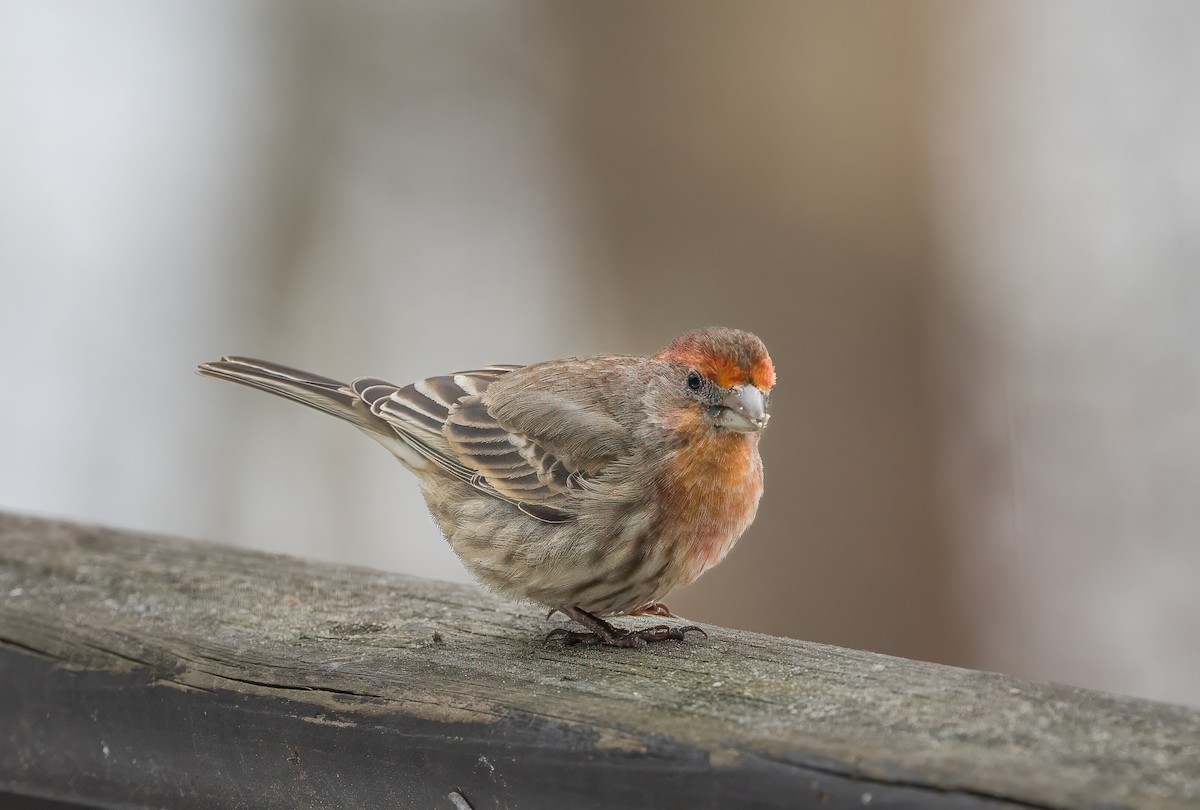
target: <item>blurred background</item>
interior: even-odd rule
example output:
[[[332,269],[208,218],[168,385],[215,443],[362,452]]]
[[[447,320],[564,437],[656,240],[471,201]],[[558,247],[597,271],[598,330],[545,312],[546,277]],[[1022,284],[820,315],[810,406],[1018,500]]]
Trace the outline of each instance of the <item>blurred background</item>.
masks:
[[[318,413],[192,374],[195,363],[227,353],[258,355],[335,376],[379,375],[401,383],[463,367],[604,352],[650,352],[688,328],[720,323],[757,332],[771,349],[780,376],[763,450],[768,484],[758,521],[723,565],[668,601],[675,611],[697,620],[1168,700],[1200,703],[1200,318],[1200,5],[1190,1],[641,3],[127,0],[0,0],[0,508],[72,517],[458,581],[467,576],[436,532],[407,473],[374,444]]]

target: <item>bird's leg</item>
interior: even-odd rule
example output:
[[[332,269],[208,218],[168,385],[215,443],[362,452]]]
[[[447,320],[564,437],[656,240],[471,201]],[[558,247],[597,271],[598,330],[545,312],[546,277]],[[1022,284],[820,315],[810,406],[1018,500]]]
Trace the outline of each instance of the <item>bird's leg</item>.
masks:
[[[565,645],[584,644],[602,644],[612,646],[638,646],[637,642],[629,643],[630,632],[613,626],[602,619],[578,607],[571,606],[557,610],[585,627],[589,628],[589,632],[574,631],[556,627],[546,638],[560,637]]]
[[[657,602],[649,602],[637,608],[628,614],[632,616],[652,615],[670,618],[679,618],[664,604]]]
[[[595,644],[622,647],[642,647],[649,643],[668,640],[684,640],[687,631],[696,631],[707,636],[702,628],[692,625],[681,627],[674,627],[663,625],[632,631],[615,627],[602,619],[576,606],[568,606],[560,609],[565,615],[588,628],[590,632],[573,631],[558,627],[547,636],[547,640],[556,637],[561,638],[564,645],[585,644],[590,645]]]

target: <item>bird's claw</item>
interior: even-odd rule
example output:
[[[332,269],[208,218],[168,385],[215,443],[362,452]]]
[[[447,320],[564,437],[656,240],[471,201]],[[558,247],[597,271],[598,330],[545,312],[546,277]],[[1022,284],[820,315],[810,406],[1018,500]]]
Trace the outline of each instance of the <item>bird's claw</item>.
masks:
[[[641,606],[630,613],[631,616],[653,615],[668,618],[679,618],[666,605],[656,602],[652,602]]]
[[[700,627],[693,625],[674,627],[667,625],[658,625],[634,631],[623,630],[613,634],[604,634],[588,631],[576,631],[563,628],[556,628],[547,635],[545,640],[560,639],[563,646],[586,645],[597,645],[630,648],[643,648],[651,643],[669,640],[684,641],[688,631],[696,631],[707,638],[707,633]]]
[[[702,628],[695,625],[673,626],[660,625],[634,632],[647,642],[654,642],[666,640],[684,640],[688,631],[696,631],[706,638],[708,633]]]
[[[600,645],[625,647],[642,646],[632,639],[630,631],[619,631],[611,635],[602,635],[595,632],[570,630],[560,627],[554,629],[547,634],[545,641],[549,642],[554,639],[560,639],[563,646],[586,645]]]

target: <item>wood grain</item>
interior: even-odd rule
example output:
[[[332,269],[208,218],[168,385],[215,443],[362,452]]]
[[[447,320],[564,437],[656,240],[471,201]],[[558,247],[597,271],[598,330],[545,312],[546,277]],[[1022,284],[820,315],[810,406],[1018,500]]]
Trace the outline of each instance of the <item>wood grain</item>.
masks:
[[[638,650],[563,648],[543,638],[562,618],[490,596],[477,588],[89,526],[0,513],[0,791],[96,806],[245,807],[454,807],[453,790],[474,808],[703,807],[1200,807],[1200,710],[710,626],[709,635]]]

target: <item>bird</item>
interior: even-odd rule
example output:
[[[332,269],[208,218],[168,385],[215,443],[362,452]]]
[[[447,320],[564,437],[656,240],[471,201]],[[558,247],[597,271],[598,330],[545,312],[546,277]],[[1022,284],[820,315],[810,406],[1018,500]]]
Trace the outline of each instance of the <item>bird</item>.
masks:
[[[197,372],[273,393],[349,422],[390,451],[415,476],[431,516],[468,571],[485,586],[517,600],[536,603],[563,614],[585,629],[551,631],[565,643],[637,648],[704,630],[696,625],[661,625],[635,630],[615,626],[606,618],[623,615],[674,616],[660,600],[721,561],[754,520],[763,490],[763,468],[759,447],[777,374],[764,343],[749,331],[711,326],[683,333],[652,355],[598,355],[519,365],[490,365],[399,386],[375,377],[357,377],[349,383],[271,362],[232,355],[198,365]]]

